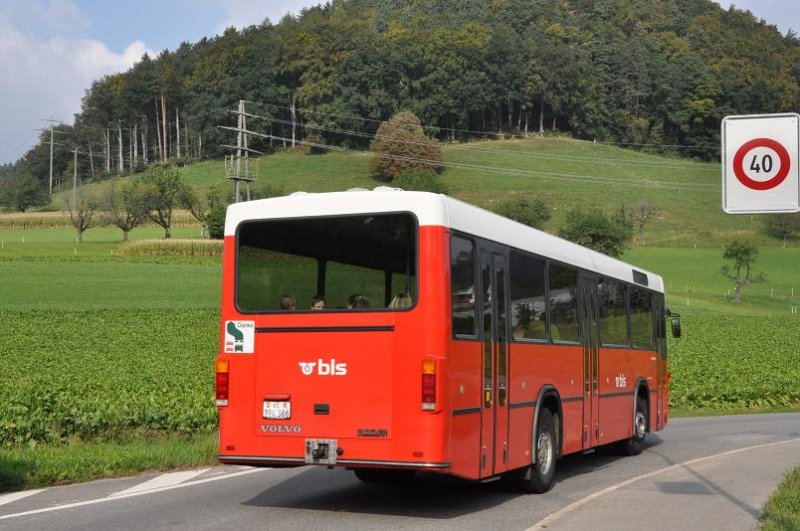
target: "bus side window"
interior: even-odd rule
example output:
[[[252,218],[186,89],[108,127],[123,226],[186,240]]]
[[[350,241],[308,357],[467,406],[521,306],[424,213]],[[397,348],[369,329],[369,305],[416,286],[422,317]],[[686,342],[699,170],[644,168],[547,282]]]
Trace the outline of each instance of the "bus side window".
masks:
[[[548,308],[550,315],[550,330],[551,338],[555,341],[563,341],[578,342],[577,280],[578,276],[577,270],[556,264],[549,263],[549,293]]]
[[[455,235],[451,237],[450,247],[452,312],[453,334],[457,336],[476,336],[475,273],[475,244],[470,240]]]
[[[626,313],[627,285],[615,280],[601,279],[598,290],[599,296],[600,328],[600,339],[603,345],[629,345],[627,311]]]
[[[513,250],[510,255],[511,285],[511,313],[513,336],[515,340],[524,339],[546,340],[545,262],[545,261]]]
[[[634,347],[642,347],[653,348],[653,326],[652,303],[652,293],[636,287],[631,287],[630,294],[630,323],[632,343]]]

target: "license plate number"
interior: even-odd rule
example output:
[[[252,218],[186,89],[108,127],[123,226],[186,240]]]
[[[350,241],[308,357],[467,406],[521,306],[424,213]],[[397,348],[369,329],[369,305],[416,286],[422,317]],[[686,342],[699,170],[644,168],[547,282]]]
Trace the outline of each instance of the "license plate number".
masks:
[[[263,418],[268,419],[287,419],[291,418],[291,403],[288,401],[263,401]]]

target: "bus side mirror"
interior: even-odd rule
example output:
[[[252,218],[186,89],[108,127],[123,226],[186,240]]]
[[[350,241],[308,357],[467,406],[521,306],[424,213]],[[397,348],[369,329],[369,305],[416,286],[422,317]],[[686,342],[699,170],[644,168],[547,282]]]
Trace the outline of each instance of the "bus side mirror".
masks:
[[[665,313],[670,320],[671,331],[673,338],[681,338],[682,333],[681,330],[681,326],[680,315],[676,313],[672,313],[668,308]]]

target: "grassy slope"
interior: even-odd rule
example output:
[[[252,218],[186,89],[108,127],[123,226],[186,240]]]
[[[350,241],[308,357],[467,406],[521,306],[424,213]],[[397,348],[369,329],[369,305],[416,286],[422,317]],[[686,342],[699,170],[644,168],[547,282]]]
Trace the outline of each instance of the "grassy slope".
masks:
[[[734,234],[745,234],[765,244],[770,241],[758,233],[758,216],[728,216],[720,209],[720,169],[717,163],[701,163],[641,153],[600,144],[559,138],[531,138],[526,140],[488,141],[444,146],[445,162],[476,166],[481,168],[445,167],[442,177],[453,196],[486,208],[515,195],[541,195],[553,206],[554,216],[547,228],[555,232],[566,212],[575,205],[587,207],[598,205],[597,197],[603,197],[602,206],[608,208],[648,201],[662,209],[659,215],[648,227],[644,237],[648,245],[714,246]],[[336,152],[314,156],[289,150],[258,159],[258,182],[281,187],[287,192],[300,190],[314,192],[342,190],[357,186],[370,188],[384,184],[368,177],[369,156]],[[182,169],[186,180],[197,187],[206,187],[225,179],[222,161],[206,161]],[[704,192],[675,189],[672,183],[705,186]],[[635,183],[646,183],[648,187],[638,187]],[[619,181],[611,184],[608,179]]]

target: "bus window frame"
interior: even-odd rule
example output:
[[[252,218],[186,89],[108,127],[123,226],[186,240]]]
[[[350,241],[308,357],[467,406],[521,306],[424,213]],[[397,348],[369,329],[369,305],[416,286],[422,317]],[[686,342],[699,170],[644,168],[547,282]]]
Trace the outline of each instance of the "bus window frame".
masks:
[[[628,309],[627,313],[628,317],[629,339],[630,346],[628,348],[639,351],[657,351],[657,340],[655,303],[655,299],[659,294],[659,292],[636,283],[630,282],[628,292]],[[633,343],[633,331],[631,319],[632,318],[631,305],[630,305],[632,289],[638,289],[650,293],[650,309],[649,313],[651,318],[651,344],[648,346],[635,346]]]
[[[420,224],[417,215],[410,211],[392,211],[388,212],[369,212],[340,215],[310,216],[277,218],[254,218],[241,221],[236,227],[234,238],[234,250],[233,279],[234,283],[233,300],[235,310],[242,315],[303,315],[373,313],[409,312],[415,309],[419,303],[420,291],[419,281],[420,241]],[[362,217],[371,215],[408,215],[412,220],[416,231],[415,244],[415,278],[417,296],[412,306],[403,308],[389,308],[384,306],[372,308],[327,308],[323,310],[304,309],[286,310],[243,310],[239,305],[239,271],[240,231],[245,224],[274,221],[291,221],[351,218]],[[319,259],[317,259],[317,270],[319,270]],[[325,260],[326,264],[332,261]],[[385,270],[380,272],[385,274]]]
[[[581,345],[580,322],[580,302],[579,298],[580,284],[580,278],[581,272],[594,273],[594,272],[556,260],[548,259],[546,278],[548,282],[547,287],[547,320],[548,332],[547,334],[551,344],[558,345]],[[577,340],[569,340],[553,339],[550,334],[551,318],[550,314],[551,310],[549,291],[549,273],[551,264],[555,264],[568,269],[575,271],[576,275],[576,290],[574,298],[575,301]]]
[[[479,264],[480,248],[478,242],[479,238],[456,230],[451,230],[448,240],[448,276],[450,281],[448,285],[449,298],[450,302],[448,309],[451,323],[450,328],[451,339],[458,341],[482,341],[481,327],[479,325],[482,315],[478,310],[480,305],[478,301],[478,292],[476,291],[478,287],[480,270]],[[472,265],[473,273],[473,288],[475,300],[473,308],[474,328],[475,333],[471,335],[465,334],[456,334],[454,328],[452,320],[453,311],[452,288],[452,238],[457,237],[471,242],[473,246],[474,257]]]
[[[509,288],[508,292],[509,306],[509,310],[513,311],[511,304],[512,297],[511,288],[511,279],[514,271],[512,267],[511,254],[515,252],[533,259],[543,262],[544,266],[544,291],[545,313],[545,338],[515,338],[513,332],[513,326],[509,338],[510,342],[522,344],[552,344],[550,331],[549,292],[549,259],[538,255],[509,246],[508,251],[508,278]],[[508,319],[509,324],[514,320],[510,313]]]
[[[600,348],[628,349],[632,348],[630,313],[630,298],[629,300],[630,288],[632,283],[605,275],[598,275],[598,287],[597,291],[598,301],[598,310],[600,307],[600,279],[604,283],[608,281],[620,283],[625,286],[625,318],[627,333],[627,341],[624,343],[608,343],[603,341],[602,326],[602,317],[598,311],[598,322],[599,324],[598,331]]]

